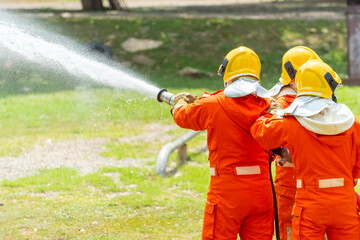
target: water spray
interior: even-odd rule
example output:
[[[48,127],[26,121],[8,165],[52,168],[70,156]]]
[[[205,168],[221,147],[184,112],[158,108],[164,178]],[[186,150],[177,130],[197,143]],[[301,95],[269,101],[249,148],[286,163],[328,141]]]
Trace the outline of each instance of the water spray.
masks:
[[[162,89],[158,92],[157,96],[157,100],[160,102],[164,102],[171,106],[175,105],[174,104],[174,100],[175,94],[169,93],[166,88]]]
[[[165,89],[160,89],[126,71],[120,67],[117,67],[103,59],[100,62],[87,52],[82,51],[83,47],[73,41],[66,39],[66,41],[57,41],[61,38],[54,34],[42,31],[39,32],[37,26],[36,28],[24,21],[16,22],[17,18],[12,15],[0,11],[0,51],[6,49],[17,54],[27,60],[42,65],[51,69],[56,69],[60,68],[75,76],[85,77],[88,79],[101,84],[119,89],[126,89],[136,91],[144,94],[155,99],[155,96],[159,102],[164,102],[171,106],[174,106],[174,98],[175,94],[170,93]]]
[[[81,45],[73,41],[43,30],[39,27],[35,27],[31,24],[24,21],[19,22],[16,17],[10,14],[0,11],[0,55],[3,51],[14,53],[16,57],[20,57],[28,61],[36,63],[47,68],[56,70],[60,69],[66,71],[74,76],[84,78],[100,84],[118,89],[123,89],[135,91],[141,93],[155,99],[159,91],[159,88],[136,76],[121,66],[115,65],[112,61],[107,61],[103,58],[99,59]]]

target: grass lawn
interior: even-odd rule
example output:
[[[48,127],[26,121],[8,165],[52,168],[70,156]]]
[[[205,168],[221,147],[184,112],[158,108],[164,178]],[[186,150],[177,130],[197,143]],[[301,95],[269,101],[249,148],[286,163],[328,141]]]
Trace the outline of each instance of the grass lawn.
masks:
[[[189,160],[173,177],[159,177],[154,172],[157,155],[163,143],[158,139],[135,138],[129,143],[119,142],[118,138],[141,135],[148,131],[147,124],[156,123],[166,126],[174,124],[169,111],[171,107],[139,94],[91,85],[78,90],[83,83],[64,73],[56,74],[33,64],[17,64],[14,58],[8,56],[0,65],[0,109],[1,117],[0,156],[16,157],[37,144],[44,144],[48,138],[57,141],[76,139],[106,138],[111,140],[101,155],[120,161],[146,159],[142,167],[103,167],[94,172],[85,174],[71,168],[44,169],[35,175],[14,180],[2,180],[0,190],[0,239],[199,239],[201,235],[203,208],[209,181],[207,153],[198,150],[206,141],[205,133],[188,142]],[[168,19],[157,18],[147,19],[42,19],[37,21],[83,44],[96,40],[112,46],[115,60],[126,64],[131,69],[150,81],[173,92],[188,91],[199,95],[204,91],[212,91],[222,88],[222,83],[218,76],[194,78],[179,76],[178,71],[189,66],[210,73],[215,73],[225,54],[238,45],[247,45],[257,52],[262,62],[262,81],[265,87],[275,84],[280,74],[281,55],[290,47],[301,44],[311,47],[344,78],[346,77],[346,23],[321,20],[313,21],[270,20]],[[163,41],[163,45],[159,48],[138,53],[128,53],[121,48],[121,42],[130,37],[153,39]],[[345,87],[337,90],[338,100],[348,105],[356,115],[360,116],[360,87]],[[156,61],[153,66],[142,65],[134,60],[139,53]],[[179,128],[173,128],[165,132],[174,139],[187,131]],[[176,163],[176,157],[174,153],[170,160],[171,167]]]

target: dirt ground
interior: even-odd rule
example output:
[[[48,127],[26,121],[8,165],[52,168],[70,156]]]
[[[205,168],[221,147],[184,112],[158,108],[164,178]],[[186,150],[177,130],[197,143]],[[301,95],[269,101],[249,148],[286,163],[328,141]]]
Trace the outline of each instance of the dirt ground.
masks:
[[[299,1],[253,0],[185,0],[181,1],[177,0],[125,0],[130,12],[107,11],[105,12],[81,12],[82,9],[81,0],[72,2],[64,1],[30,0],[19,0],[15,2],[8,0],[0,0],[0,9],[23,10],[23,14],[31,16],[48,17],[111,17],[125,18],[132,17],[170,17],[193,18],[226,18],[271,19],[345,19],[346,5],[345,1],[335,0],[321,1],[317,0]],[[103,0],[104,7],[109,7],[109,1]],[[138,9],[132,12],[131,9]]]
[[[173,7],[196,6],[214,6],[234,4],[252,4],[259,3],[272,2],[269,0],[211,0],[153,0],[125,0],[126,4],[129,8],[150,7]],[[62,9],[81,10],[81,0],[72,2],[66,1],[37,0],[17,0],[16,2],[13,0],[0,0],[0,4],[1,3],[7,8],[15,9],[22,8],[30,9],[35,8],[41,8]],[[103,0],[104,6],[109,7],[109,1]]]
[[[95,138],[93,139],[78,139],[55,142],[49,139],[40,144],[36,144],[33,148],[25,151],[19,157],[0,157],[0,181],[5,179],[12,180],[21,177],[29,176],[37,173],[39,169],[52,169],[62,167],[77,169],[81,174],[85,174],[93,172],[103,167],[109,166],[120,167],[138,167],[155,168],[155,166],[146,164],[147,162],[154,159],[135,159],[131,158],[123,159],[114,159],[101,156],[101,153],[106,151],[105,144],[109,143],[109,140],[104,138]],[[171,125],[163,125],[156,123],[146,124],[147,132],[140,135],[123,137],[115,140],[117,142],[124,142],[128,143],[140,141],[146,142],[149,141],[159,141],[164,145],[174,139],[174,136],[166,133],[168,131],[178,127],[175,124]]]

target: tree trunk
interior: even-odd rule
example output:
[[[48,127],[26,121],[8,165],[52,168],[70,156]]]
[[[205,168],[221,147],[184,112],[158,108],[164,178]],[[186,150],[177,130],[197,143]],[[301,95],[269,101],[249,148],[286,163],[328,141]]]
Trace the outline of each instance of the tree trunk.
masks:
[[[101,10],[103,9],[102,0],[80,0],[82,1],[83,9],[84,11],[95,10]]]
[[[120,11],[129,11],[129,10],[125,1],[126,0],[109,0],[109,1],[111,8],[112,9]]]

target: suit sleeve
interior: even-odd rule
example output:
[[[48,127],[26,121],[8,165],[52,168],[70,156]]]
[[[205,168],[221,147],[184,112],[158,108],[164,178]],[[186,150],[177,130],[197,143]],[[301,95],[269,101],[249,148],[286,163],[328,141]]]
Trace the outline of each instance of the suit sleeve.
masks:
[[[283,146],[285,146],[287,142],[286,140],[286,136],[284,128],[284,120],[283,118],[279,118],[275,115],[270,118],[267,118],[263,120],[259,120],[255,122],[254,123],[251,128],[251,133],[254,139],[266,150],[274,149]]]
[[[290,95],[283,95],[279,97],[276,100],[282,107],[284,109],[290,106],[290,104],[294,101],[295,97]]]
[[[200,100],[193,103],[181,106],[175,109],[174,108],[173,116],[175,121],[177,125],[183,128],[191,129],[196,131],[203,130],[207,129],[208,121],[207,122],[208,116],[208,112],[206,109],[206,102]]]

